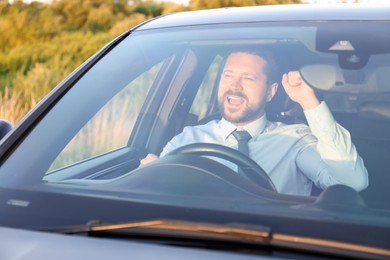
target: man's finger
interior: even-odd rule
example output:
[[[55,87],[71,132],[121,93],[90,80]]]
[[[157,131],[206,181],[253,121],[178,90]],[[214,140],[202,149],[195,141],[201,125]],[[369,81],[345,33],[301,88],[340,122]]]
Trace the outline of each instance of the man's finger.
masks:
[[[298,85],[302,83],[302,80],[298,71],[292,71],[288,73],[289,78],[289,82],[290,84],[295,86]]]

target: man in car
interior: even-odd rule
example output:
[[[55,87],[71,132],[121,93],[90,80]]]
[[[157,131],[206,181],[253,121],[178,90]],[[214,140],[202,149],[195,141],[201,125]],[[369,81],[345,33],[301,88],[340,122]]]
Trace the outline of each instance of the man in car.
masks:
[[[218,102],[222,116],[222,120],[215,120],[203,125],[185,128],[182,133],[174,137],[165,147],[160,156],[164,156],[171,151],[183,145],[202,142],[220,144],[237,149],[238,141],[234,135],[235,131],[245,130],[250,134],[248,143],[249,149],[249,156],[265,170],[273,182],[278,192],[283,193],[301,195],[310,195],[313,184],[322,189],[337,184],[347,185],[359,191],[367,187],[368,183],[367,171],[351,140],[349,132],[336,122],[326,104],[318,100],[313,90],[303,80],[298,71],[291,71],[282,76],[282,84],[288,96],[303,108],[308,125],[300,124],[288,125],[281,123],[268,121],[265,114],[265,106],[274,96],[278,87],[273,60],[266,53],[243,52],[232,52],[228,57],[221,75],[218,92]],[[143,165],[158,158],[156,155],[150,154],[140,162]]]

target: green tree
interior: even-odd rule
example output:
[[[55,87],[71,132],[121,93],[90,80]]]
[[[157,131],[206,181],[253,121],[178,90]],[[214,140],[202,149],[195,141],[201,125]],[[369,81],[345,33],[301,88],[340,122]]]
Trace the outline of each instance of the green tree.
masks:
[[[94,8],[90,10],[85,24],[85,28],[90,31],[94,32],[101,31],[105,31],[109,30],[114,23],[115,20],[114,15],[112,11],[112,8],[108,6],[102,6],[98,8]]]
[[[162,14],[167,14],[176,12],[180,12],[189,10],[188,7],[187,7],[182,4],[178,4],[171,2],[164,2],[163,4],[162,11],[163,9]]]
[[[244,0],[246,1],[238,0],[218,0],[214,1],[206,0],[190,0],[189,4],[189,8],[192,10],[210,9],[214,8],[229,7],[233,6],[237,7],[242,6],[250,6],[263,5],[284,4],[298,4],[303,2],[300,0]]]
[[[157,3],[152,1],[148,1],[146,2],[142,2],[134,6],[133,12],[137,13],[141,13],[147,16],[150,16],[155,17],[161,15],[163,10],[162,9],[163,5],[161,3]]]

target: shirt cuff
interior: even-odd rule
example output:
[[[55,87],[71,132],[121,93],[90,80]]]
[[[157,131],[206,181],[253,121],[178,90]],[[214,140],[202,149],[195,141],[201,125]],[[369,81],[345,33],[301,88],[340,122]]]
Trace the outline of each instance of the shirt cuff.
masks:
[[[314,134],[325,130],[325,131],[333,126],[336,122],[329,108],[323,100],[318,106],[312,109],[307,110],[303,110],[308,123],[311,130]]]

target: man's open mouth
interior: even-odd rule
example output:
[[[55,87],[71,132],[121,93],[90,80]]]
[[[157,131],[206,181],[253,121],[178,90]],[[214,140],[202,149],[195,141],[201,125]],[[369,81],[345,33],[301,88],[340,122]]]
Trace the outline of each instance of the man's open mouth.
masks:
[[[246,100],[246,98],[241,95],[233,95],[229,94],[231,95],[226,95],[226,98],[229,105],[238,106],[242,105]]]

